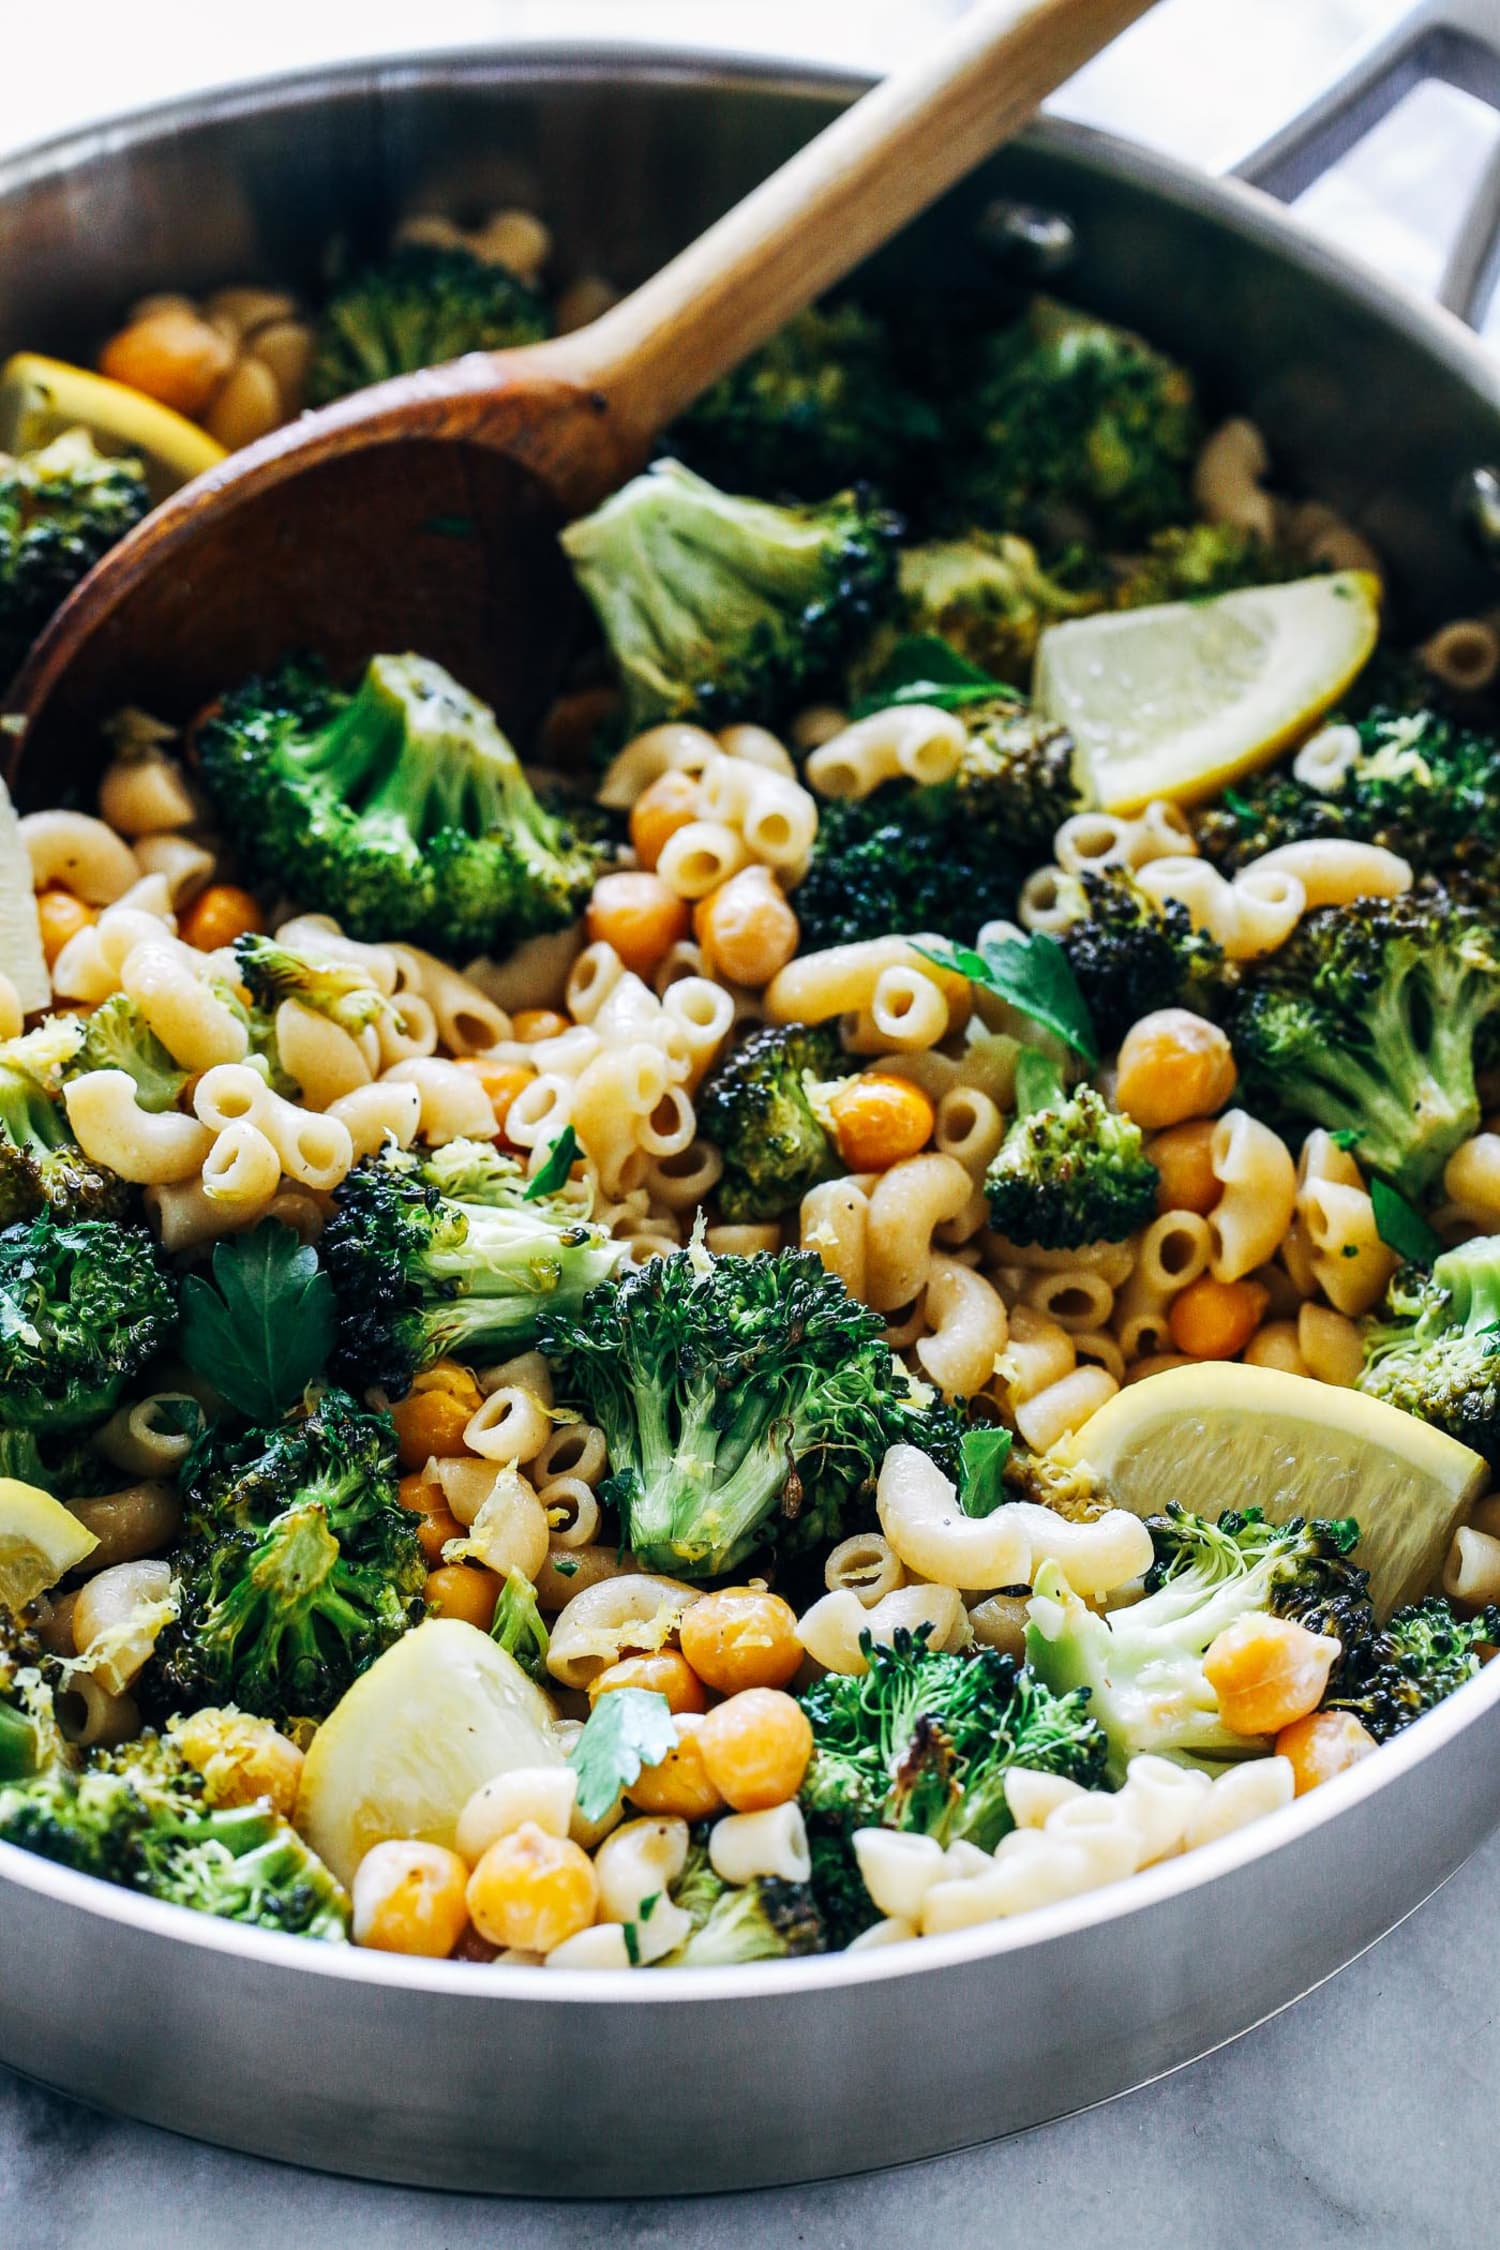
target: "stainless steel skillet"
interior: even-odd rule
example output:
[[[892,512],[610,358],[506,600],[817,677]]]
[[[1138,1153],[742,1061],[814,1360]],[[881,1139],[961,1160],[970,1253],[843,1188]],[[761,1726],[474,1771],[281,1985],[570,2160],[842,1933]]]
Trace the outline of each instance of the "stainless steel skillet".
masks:
[[[1411,1910],[1500,1822],[1500,1666],[1359,1769],[1258,1828],[1116,1888],[995,1929],[877,1954],[733,1971],[583,1977],[397,1961],[267,1938],[140,1901],[0,1846],[0,2059],[86,2098],[232,2146],[371,2177],[555,2195],[684,2191],[792,2180],[929,2154],[1078,2108],[1190,2060],[1331,1974]],[[635,280],[811,133],[853,88],[797,69],[571,50],[437,59],[295,79],[171,108],[59,144],[0,168],[0,350],[26,344],[82,354],[133,294],[260,273],[311,277],[330,234],[372,241],[407,207],[525,201],[548,214],[569,266]],[[1478,468],[1500,460],[1500,376],[1458,323],[1345,266],[1261,199],[1078,129],[1047,126],[1007,153],[885,256],[884,269],[973,286],[1058,240],[1013,206],[1067,214],[1076,248],[1060,287],[1144,328],[1202,369],[1212,394],[1263,421],[1287,473],[1347,512],[1381,545],[1410,628],[1494,602],[1494,583],[1464,530]],[[71,773],[30,776],[35,797],[87,776],[91,750],[77,743]],[[1284,180],[1305,160],[1284,145],[1273,152]]]

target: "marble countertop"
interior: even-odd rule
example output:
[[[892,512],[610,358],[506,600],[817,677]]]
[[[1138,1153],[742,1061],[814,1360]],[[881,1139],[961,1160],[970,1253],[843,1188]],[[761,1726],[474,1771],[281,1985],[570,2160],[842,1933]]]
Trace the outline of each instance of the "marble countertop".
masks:
[[[1293,2250],[1471,2250],[1493,2230],[1500,2096],[1499,1836],[1399,1930],[1309,1999],[1204,2062],[1103,2108],[1013,2140],[914,2168],[825,2185],[690,2202],[506,2205],[301,2174],[92,2113],[0,2070],[0,2243],[18,2250],[300,2250],[495,2243],[517,2250],[578,2243],[638,2250],[663,2242],[719,2250],[766,2244],[837,2250],[908,2250],[916,2234],[964,2249],[1013,2241],[1112,2249]],[[665,36],[760,50],[794,47],[826,59],[897,55],[960,0],[691,0],[432,0],[419,12],[388,0],[266,0],[254,11],[209,11],[183,0],[83,0],[84,33],[69,71],[28,76],[20,48],[50,54],[55,30],[41,17],[10,27],[0,103],[0,148],[165,93],[348,53],[516,36]],[[1254,142],[1348,47],[1401,15],[1399,0],[1168,0],[1117,54],[1068,88],[1059,106],[1216,165]],[[1386,142],[1317,193],[1319,223],[1419,283],[1435,270],[1453,180],[1491,156],[1493,121],[1438,89]],[[1197,97],[1206,56],[1219,63],[1212,99]]]

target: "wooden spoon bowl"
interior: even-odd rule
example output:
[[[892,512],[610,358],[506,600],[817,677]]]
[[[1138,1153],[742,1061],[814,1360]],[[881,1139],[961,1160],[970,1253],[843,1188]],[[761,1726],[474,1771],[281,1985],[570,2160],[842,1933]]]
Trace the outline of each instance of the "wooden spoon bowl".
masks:
[[[413,649],[444,664],[523,738],[556,689],[580,613],[555,536],[561,524],[594,506],[645,463],[655,434],[788,319],[849,272],[1028,119],[1045,96],[1152,4],[1152,0],[982,0],[929,59],[873,90],[627,300],[575,335],[398,378],[308,415],[221,463],[164,503],[96,566],[49,625],[12,690],[13,769],[23,755],[32,791],[44,793],[110,711],[133,700],[179,721],[218,692],[293,651],[314,651],[344,675],[378,652]]]

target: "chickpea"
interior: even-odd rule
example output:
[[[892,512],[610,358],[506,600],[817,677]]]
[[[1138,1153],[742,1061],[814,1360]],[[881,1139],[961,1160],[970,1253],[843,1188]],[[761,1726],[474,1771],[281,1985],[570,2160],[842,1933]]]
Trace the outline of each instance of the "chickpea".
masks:
[[[637,798],[629,816],[629,838],[642,868],[654,872],[666,842],[681,828],[701,816],[700,784],[695,776],[674,768],[659,775]]]
[[[66,943],[82,929],[95,923],[98,918],[97,912],[68,890],[53,885],[37,896],[36,903],[43,953],[48,967],[52,968]]]
[[[701,1740],[702,1714],[689,1711],[676,1715],[677,1744],[657,1765],[643,1768],[628,1792],[631,1802],[641,1813],[680,1817],[691,1822],[709,1818],[725,1810],[725,1800],[704,1766]]]
[[[735,1694],[706,1715],[698,1736],[706,1774],[734,1811],[766,1810],[793,1799],[801,1784],[814,1745],[810,1723],[800,1705],[783,1690],[759,1687]]]
[[[460,1065],[476,1078],[491,1102],[497,1134],[503,1132],[510,1108],[521,1091],[532,1082],[536,1072],[530,1065],[506,1064],[489,1057],[460,1057]]]
[[[512,1019],[512,1032],[517,1040],[528,1043],[556,1037],[570,1029],[570,1019],[556,1010],[548,1008],[532,1008],[519,1011]]]
[[[353,1937],[358,1945],[392,1952],[438,1958],[447,1957],[463,1936],[469,1918],[465,1894],[469,1871],[458,1854],[442,1846],[415,1840],[393,1839],[373,1845],[360,1862],[352,1885]]]
[[[587,1690],[591,1705],[603,1694],[629,1688],[664,1694],[673,1712],[700,1714],[707,1708],[702,1683],[688,1662],[675,1650],[666,1650],[626,1656],[609,1665],[591,1680]]]
[[[593,1922],[598,1902],[598,1883],[593,1864],[582,1848],[567,1838],[550,1834],[535,1822],[526,1822],[485,1849],[467,1884],[467,1910],[479,1935],[497,1946],[546,1953]]]
[[[482,1401],[476,1385],[470,1397],[438,1387],[415,1389],[388,1409],[397,1434],[399,1466],[406,1472],[421,1469],[432,1457],[448,1457],[467,1453],[463,1432]]]
[[[464,1535],[463,1528],[449,1508],[440,1486],[428,1482],[423,1472],[415,1471],[402,1477],[398,1487],[399,1503],[419,1519],[415,1527],[429,1570],[436,1572],[443,1564],[443,1546],[447,1541],[461,1539]]]
[[[1250,1343],[1266,1311],[1270,1295],[1263,1284],[1247,1279],[1224,1283],[1205,1275],[1192,1282],[1172,1300],[1168,1323],[1173,1346],[1193,1359],[1232,1359]]]
[[[1324,1693],[1341,1644],[1331,1636],[1317,1634],[1290,1620],[1253,1612],[1228,1625],[1212,1642],[1203,1660],[1204,1675],[1216,1693],[1221,1720],[1234,1732],[1250,1736],[1276,1733],[1315,1710]]]
[[[1283,1727],[1276,1736],[1275,1753],[1288,1759],[1293,1768],[1296,1795],[1302,1795],[1371,1754],[1379,1745],[1351,1711],[1315,1711]]]
[[[202,415],[235,362],[236,350],[227,338],[186,303],[164,301],[109,339],[100,353],[101,373],[153,398],[193,420]]]
[[[921,1152],[931,1139],[935,1118],[934,1104],[919,1086],[899,1077],[873,1072],[862,1074],[832,1097],[829,1106],[840,1156],[851,1171],[883,1171]]]
[[[770,870],[756,863],[742,869],[700,901],[693,915],[693,929],[716,971],[728,981],[754,988],[764,986],[795,954],[800,933],[797,917]]]
[[[627,969],[648,978],[674,945],[687,936],[691,925],[689,907],[654,872],[626,870],[604,875],[596,883],[585,915],[589,940],[611,945]]]
[[[1188,1010],[1176,1007],[1156,1011],[1138,1020],[1127,1033],[1118,1058],[1117,1099],[1120,1108],[1145,1130],[1154,1131],[1189,1119],[1211,1116],[1229,1100],[1237,1079],[1231,1044],[1223,1030]]]
[[[685,1611],[680,1631],[682,1653],[701,1681],[728,1696],[750,1688],[783,1688],[799,1669],[804,1653],[793,1608],[779,1596],[756,1588],[726,1588],[704,1596]]]
[[[211,884],[194,899],[184,912],[179,927],[181,938],[196,949],[211,952],[232,944],[239,936],[264,930],[264,919],[259,902],[251,893],[237,886],[226,884]]]
[[[1157,1202],[1158,1213],[1185,1210],[1205,1217],[1222,1198],[1223,1185],[1213,1170],[1211,1148],[1215,1127],[1214,1120],[1200,1117],[1168,1128],[1152,1140],[1146,1153],[1160,1174]]]
[[[502,1585],[499,1574],[469,1561],[456,1564],[446,1564],[429,1572],[424,1591],[427,1609],[435,1614],[463,1620],[486,1632],[491,1628]]]

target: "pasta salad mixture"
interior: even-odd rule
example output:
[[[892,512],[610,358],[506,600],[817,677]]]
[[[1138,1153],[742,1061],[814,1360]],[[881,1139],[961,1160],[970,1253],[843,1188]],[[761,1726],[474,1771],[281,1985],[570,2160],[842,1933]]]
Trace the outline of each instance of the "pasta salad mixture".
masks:
[[[381,652],[352,680],[298,651],[179,726],[135,708],[114,718],[95,803],[0,816],[0,1838],[146,1895],[269,1929],[439,1958],[601,1969],[721,1964],[923,1939],[1077,1895],[1214,1840],[1338,1777],[1481,1670],[1500,1633],[1500,1045],[1497,623],[1463,619],[1411,650],[1375,553],[1327,507],[1279,493],[1257,428],[1205,417],[1189,373],[1139,338],[1062,303],[949,302],[911,323],[851,297],[807,313],[692,410],[651,468],[562,538],[595,627],[525,764],[489,709],[421,652]],[[365,381],[589,318],[609,293],[589,278],[549,291],[546,229],[511,211],[472,231],[426,219],[311,314],[278,290],[149,299],[84,371],[21,355],[4,395],[30,403],[0,464],[0,673],[162,483]]]

